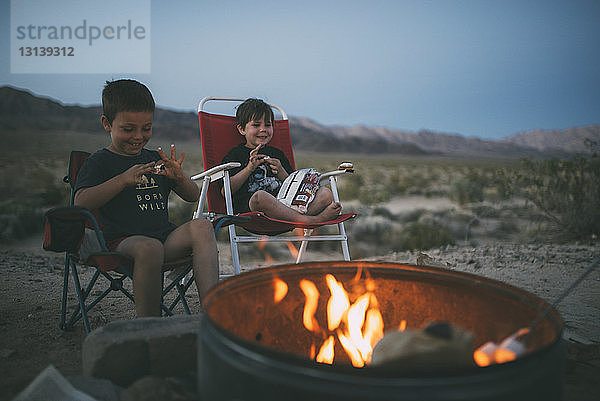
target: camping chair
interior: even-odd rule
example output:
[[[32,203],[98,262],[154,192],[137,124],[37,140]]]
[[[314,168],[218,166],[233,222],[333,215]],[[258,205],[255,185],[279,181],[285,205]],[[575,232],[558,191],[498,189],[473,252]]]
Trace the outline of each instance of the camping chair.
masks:
[[[220,101],[241,103],[244,99],[206,97],[200,101],[198,108],[200,132],[204,167],[205,172],[191,177],[195,180],[202,180],[202,189],[199,203],[194,217],[206,217],[210,219],[220,219],[219,215],[232,216],[234,212],[230,184],[229,169],[240,166],[240,163],[231,163],[221,164],[223,158],[229,150],[243,141],[243,137],[238,133],[235,116],[209,113],[202,109],[208,101]],[[238,220],[229,225],[229,237],[235,274],[240,274],[240,265],[238,243],[261,242],[267,241],[286,242],[302,241],[295,263],[301,262],[309,241],[340,241],[344,260],[351,260],[344,224],[346,220],[355,217],[356,213],[343,213],[333,220],[317,224],[310,224],[272,219],[259,212],[237,214]],[[295,164],[291,141],[289,123],[286,113],[281,107],[271,104],[272,107],[278,110],[282,117],[274,122],[274,135],[269,144],[283,151],[295,170]],[[351,163],[345,163],[337,170],[321,174],[321,185],[327,181],[330,186],[334,201],[339,202],[336,180],[338,175],[354,172]],[[323,226],[337,226],[337,233],[324,235],[312,235],[314,229]],[[290,231],[296,228],[304,229],[304,235],[277,235]],[[237,235],[236,226],[242,227],[254,235]],[[223,178],[224,198],[219,185],[210,185]]]
[[[86,334],[91,331],[87,312],[113,291],[118,291],[134,302],[134,297],[124,285],[125,279],[132,279],[133,259],[127,255],[116,252],[111,252],[107,248],[95,213],[84,208],[73,205],[75,185],[77,174],[89,154],[89,152],[71,151],[68,175],[62,180],[71,185],[70,206],[52,208],[44,214],[44,250],[58,252],[65,252],[63,279],[63,289],[60,322],[60,328],[69,331],[78,320],[82,319]],[[173,315],[175,308],[180,302],[186,314],[191,314],[185,296],[186,292],[193,282],[188,274],[192,273],[192,256],[163,265],[163,288],[160,308],[162,315]],[[72,276],[78,303],[67,320],[67,299],[70,273]],[[81,284],[80,275],[77,269],[78,265],[95,267],[95,272],[84,288]],[[90,296],[98,292],[91,292],[101,285],[100,278],[104,278],[105,289],[92,300]],[[165,305],[165,298],[173,289],[178,293],[169,305]],[[165,278],[171,282],[165,287]]]

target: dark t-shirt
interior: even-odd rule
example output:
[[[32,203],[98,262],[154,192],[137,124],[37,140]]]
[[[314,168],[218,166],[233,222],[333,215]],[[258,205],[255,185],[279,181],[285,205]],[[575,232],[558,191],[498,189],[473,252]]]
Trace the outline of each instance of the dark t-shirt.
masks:
[[[103,227],[104,239],[108,241],[118,238],[136,235],[143,235],[159,239],[163,242],[175,227],[168,219],[168,196],[175,184],[174,181],[164,176],[150,173],[145,175],[145,183],[127,187],[107,203],[98,209],[100,223]],[[101,149],[88,157],[78,174],[76,182],[76,190],[83,188],[96,186],[122,173],[136,164],[144,164],[161,159],[158,152],[144,149],[137,156],[125,156],[116,154],[106,149]]]
[[[236,213],[243,213],[249,211],[249,201],[251,196],[258,190],[264,190],[276,196],[282,183],[270,170],[265,162],[257,167],[256,169],[237,191],[232,195],[234,211]],[[234,162],[240,162],[242,166],[230,170],[230,176],[233,176],[243,169],[249,162],[251,148],[246,147],[243,143],[231,149],[223,159],[223,163]],[[288,174],[293,172],[290,162],[282,151],[269,145],[261,146],[259,153],[274,158],[279,159],[283,167]],[[219,184],[222,185],[222,180]]]

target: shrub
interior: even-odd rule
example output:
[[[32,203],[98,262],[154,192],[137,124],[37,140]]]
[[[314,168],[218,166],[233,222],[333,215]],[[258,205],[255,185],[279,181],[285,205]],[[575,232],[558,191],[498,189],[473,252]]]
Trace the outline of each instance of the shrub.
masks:
[[[398,220],[402,223],[408,223],[418,221],[421,217],[423,215],[427,212],[426,209],[416,209],[406,212],[403,213],[398,216]]]
[[[389,192],[381,190],[373,190],[362,188],[359,195],[358,199],[362,204],[371,205],[386,202],[391,198]]]
[[[346,175],[343,180],[340,180],[341,184],[339,188],[340,197],[345,200],[358,199],[360,195],[364,180],[360,174],[355,173]]]
[[[455,242],[447,228],[429,224],[415,222],[407,225],[402,232],[400,240],[401,250],[415,250],[413,249],[423,250],[448,245],[454,245]]]
[[[388,184],[387,186],[390,193],[394,195],[400,195],[406,193],[410,185],[406,177],[402,176],[395,170],[390,176],[388,180]]]
[[[42,212],[31,202],[14,200],[3,203],[0,207],[0,240],[10,242],[25,238],[37,232],[41,232],[42,222]]]
[[[368,216],[370,217],[361,218],[359,224],[354,224],[352,227],[352,233],[351,237],[355,240],[381,245],[387,241],[391,232],[393,229],[393,223],[387,218],[380,216]]]
[[[479,182],[473,181],[467,178],[464,178],[453,183],[450,190],[449,197],[460,205],[464,205],[468,203],[477,202],[483,201],[483,185]]]
[[[586,238],[600,235],[600,159],[596,150],[597,144],[590,141],[586,141],[592,151],[590,158],[579,154],[567,160],[555,158],[541,160],[523,159],[519,170],[506,175],[508,184],[512,185],[512,192],[523,196],[539,208],[552,221],[579,238]]]

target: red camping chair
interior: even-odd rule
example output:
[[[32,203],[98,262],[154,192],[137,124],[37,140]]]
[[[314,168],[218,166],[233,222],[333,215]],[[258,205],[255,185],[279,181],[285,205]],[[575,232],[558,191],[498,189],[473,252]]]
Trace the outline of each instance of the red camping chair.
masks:
[[[89,155],[89,152],[71,151],[68,175],[63,180],[71,185],[70,206],[54,208],[45,213],[44,224],[44,250],[65,253],[63,289],[60,322],[60,328],[64,330],[71,329],[78,320],[82,319],[87,334],[91,329],[87,313],[112,291],[118,291],[134,302],[133,294],[124,286],[124,280],[133,278],[133,259],[126,255],[108,250],[105,244],[101,229],[93,212],[81,207],[73,206],[75,182],[79,170]],[[161,304],[161,315],[173,315],[175,308],[180,302],[185,313],[190,314],[190,310],[184,294],[194,281],[185,278],[192,270],[192,256],[163,265],[163,288]],[[70,273],[73,280],[78,303],[67,320],[67,299]],[[86,286],[82,287],[77,265],[90,266],[96,269]],[[97,294],[101,276],[107,280],[105,289],[93,299],[89,295]],[[170,305],[165,305],[166,297],[174,289],[177,295],[170,296]],[[165,277],[171,282],[164,287]]]
[[[194,217],[205,217],[213,219],[222,214],[233,216],[233,207],[229,176],[229,169],[240,166],[240,163],[231,163],[221,164],[223,158],[229,150],[243,141],[243,137],[238,133],[235,117],[228,115],[209,113],[202,109],[208,101],[227,101],[239,103],[245,99],[205,97],[199,104],[198,108],[200,132],[204,169],[203,173],[191,177],[195,180],[203,179],[200,201]],[[356,213],[343,213],[334,220],[315,224],[309,224],[273,219],[259,212],[250,212],[237,215],[238,219],[229,226],[229,236],[235,275],[240,273],[238,243],[273,241],[281,242],[301,241],[296,263],[300,263],[309,241],[337,241],[341,242],[342,252],[345,260],[351,260],[343,221],[355,217]],[[269,144],[283,151],[295,170],[295,164],[287,115],[281,107],[270,104],[281,113],[282,117],[274,122],[274,134]],[[351,165],[321,175],[321,182],[328,182],[335,201],[339,201],[336,180],[338,175],[353,172]],[[337,234],[312,235],[313,229],[323,226],[337,226]],[[296,228],[304,228],[304,235],[277,235],[290,231]],[[248,231],[258,235],[237,235],[236,225]],[[220,186],[211,184],[222,178],[225,197],[220,193]]]

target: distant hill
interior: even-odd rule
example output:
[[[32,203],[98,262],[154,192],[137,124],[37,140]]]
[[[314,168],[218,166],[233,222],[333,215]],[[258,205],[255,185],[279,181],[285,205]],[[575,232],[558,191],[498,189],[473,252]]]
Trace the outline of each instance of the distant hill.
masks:
[[[559,156],[588,151],[583,142],[585,138],[600,142],[600,126],[596,125],[558,130],[538,130],[521,133],[496,141],[428,131],[412,132],[379,127],[355,126],[350,127],[322,125],[307,118],[289,117],[294,149],[318,152],[327,152],[331,151],[349,153],[468,156],[473,157],[536,157]],[[85,134],[104,134],[99,121],[101,106],[88,107],[64,105],[54,100],[36,96],[27,91],[3,85],[0,89],[0,132],[1,136],[23,134],[73,132]],[[198,134],[197,114],[193,112],[179,112],[157,107],[153,126],[154,136],[175,141],[197,138]]]
[[[84,134],[105,134],[100,122],[102,111],[101,106],[95,106],[87,107],[64,105],[50,99],[38,97],[26,91],[6,86],[0,88],[0,133],[14,132],[15,134],[24,133],[39,133],[50,134],[54,132],[78,132]],[[198,136],[198,127],[197,116],[190,112],[177,112],[159,108],[155,112],[155,117],[153,122],[154,132],[157,137],[163,137],[175,140],[188,139]]]
[[[558,150],[566,151],[571,153],[580,152],[585,152],[589,150],[584,143],[586,138],[600,143],[600,126],[596,125],[581,127],[575,127],[562,130],[533,130],[517,134],[501,140],[503,142],[525,147],[533,148],[543,152]]]
[[[357,126],[349,127],[321,125],[307,118],[290,118],[292,132],[303,134],[294,136],[294,143],[316,151],[337,142],[335,149],[353,148],[355,152],[376,153],[396,153],[414,155],[434,154],[467,157],[497,157],[508,158],[557,156],[562,157],[575,153],[589,151],[584,145],[584,137],[600,142],[600,126],[592,126],[567,130],[536,131],[542,134],[529,144],[520,137],[511,137],[500,140],[488,140],[472,137],[468,138],[457,134],[446,134],[423,130],[417,133],[380,127]],[[543,142],[546,135],[548,142]]]

